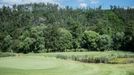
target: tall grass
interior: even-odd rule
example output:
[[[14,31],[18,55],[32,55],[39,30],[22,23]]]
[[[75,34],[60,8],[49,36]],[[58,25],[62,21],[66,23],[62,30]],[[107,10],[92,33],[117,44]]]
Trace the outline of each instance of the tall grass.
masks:
[[[47,54],[47,56],[53,56],[57,58],[63,59],[67,59],[65,60],[69,59],[71,60],[78,61],[88,63],[105,63],[116,64],[121,63],[119,64],[134,63],[134,53],[129,52],[115,51],[107,51],[105,52],[73,52],[59,53],[54,53],[50,54],[52,53]]]
[[[15,53],[7,52],[6,53],[0,52],[0,57],[7,57],[12,56],[16,56],[16,54]]]
[[[134,75],[134,72],[130,71],[129,72],[128,70],[127,75]]]

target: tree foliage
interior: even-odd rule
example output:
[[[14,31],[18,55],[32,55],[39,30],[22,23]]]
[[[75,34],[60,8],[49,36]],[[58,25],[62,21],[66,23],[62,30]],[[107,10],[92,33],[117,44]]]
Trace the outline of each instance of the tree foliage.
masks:
[[[84,9],[76,8],[76,9],[69,7],[64,8],[60,8],[58,5],[54,4],[35,3],[35,4],[13,5],[13,7],[11,8],[7,6],[3,6],[0,10],[0,51],[7,52],[7,51],[14,52],[22,52],[26,53],[31,52],[40,52],[65,51],[68,49],[77,49],[84,48],[90,50],[106,50],[110,48],[110,49],[121,50],[128,50],[133,51],[134,49],[134,9],[132,8],[127,8],[127,9],[119,7],[113,6],[111,6],[111,9],[107,9],[105,10],[100,7],[99,7],[95,9],[89,7]]]
[[[110,36],[105,34],[101,35],[100,35],[97,42],[98,46],[97,45],[98,50],[102,51],[105,50],[110,50],[112,42],[112,40]]]
[[[86,31],[83,33],[82,42],[82,46],[85,48],[93,50],[97,50],[97,43],[99,35],[99,34],[93,31]]]

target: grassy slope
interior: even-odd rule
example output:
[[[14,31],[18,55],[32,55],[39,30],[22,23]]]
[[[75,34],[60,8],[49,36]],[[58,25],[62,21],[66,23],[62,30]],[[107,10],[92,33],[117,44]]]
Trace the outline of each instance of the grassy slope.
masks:
[[[69,60],[65,60],[57,59],[53,57],[45,57],[41,55],[31,55],[25,56],[27,55],[20,55],[22,56],[10,57],[0,58],[0,75],[133,75],[134,68],[134,64],[90,64],[78,62]],[[130,72],[131,74],[128,73]]]

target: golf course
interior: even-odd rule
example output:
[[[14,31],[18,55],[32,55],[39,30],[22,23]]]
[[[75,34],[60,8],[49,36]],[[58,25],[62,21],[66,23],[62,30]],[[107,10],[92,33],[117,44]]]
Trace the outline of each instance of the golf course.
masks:
[[[134,0],[0,0],[0,75],[134,75]]]
[[[46,54],[40,53],[42,54],[21,54],[11,57],[0,57],[0,75],[134,75],[134,63],[126,64],[113,64],[95,63],[86,63],[77,61],[69,60],[70,59],[65,60],[57,58],[56,59],[56,54],[59,54],[57,53],[44,53]],[[66,54],[70,55],[74,53],[63,53],[61,54]],[[86,53],[89,54],[94,54],[91,52],[92,53],[88,52]],[[74,55],[78,54],[80,53],[77,53]],[[85,54],[86,52],[85,53],[82,54]],[[82,55],[81,53],[80,55]]]

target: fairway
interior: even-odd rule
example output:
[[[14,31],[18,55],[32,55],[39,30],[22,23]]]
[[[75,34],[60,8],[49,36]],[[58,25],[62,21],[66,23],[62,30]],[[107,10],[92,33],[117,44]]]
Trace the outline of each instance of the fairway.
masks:
[[[75,61],[67,60],[56,59],[55,57],[45,57],[42,55],[20,55],[22,56],[8,57],[0,58],[0,75],[133,75],[134,68],[134,64],[93,64],[83,63]]]

